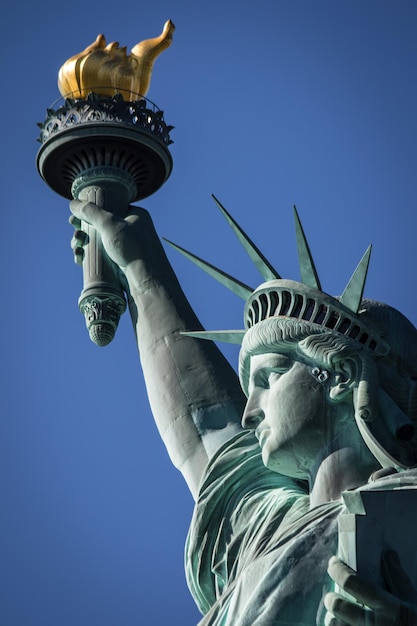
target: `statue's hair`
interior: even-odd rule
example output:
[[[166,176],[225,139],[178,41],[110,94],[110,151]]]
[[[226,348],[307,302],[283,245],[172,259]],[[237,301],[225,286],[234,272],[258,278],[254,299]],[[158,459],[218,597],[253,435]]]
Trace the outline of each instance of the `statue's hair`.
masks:
[[[358,344],[350,338],[326,329],[321,326],[302,320],[283,317],[279,318],[269,318],[260,322],[247,331],[244,337],[240,354],[239,373],[243,389],[247,394],[250,371],[250,357],[257,354],[279,351],[294,351],[300,355],[303,355],[313,363],[326,368],[332,368],[339,359],[358,352]]]

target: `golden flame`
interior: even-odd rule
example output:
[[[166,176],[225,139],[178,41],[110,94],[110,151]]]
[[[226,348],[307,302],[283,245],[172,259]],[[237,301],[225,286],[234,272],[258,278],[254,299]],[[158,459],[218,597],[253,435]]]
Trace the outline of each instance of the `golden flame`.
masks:
[[[154,62],[161,52],[170,46],[175,28],[174,24],[169,20],[165,23],[162,33],[157,37],[140,42],[132,48],[130,56],[126,52],[126,47],[119,47],[119,42],[113,42],[107,45],[104,35],[100,34],[94,43],[89,46],[82,52],[68,59],[60,69],[58,76],[58,87],[62,96],[66,98],[85,98],[92,91],[103,96],[111,96],[119,92],[127,99],[137,99],[138,95],[145,96],[149,88]],[[127,93],[135,95],[135,98],[128,97]]]

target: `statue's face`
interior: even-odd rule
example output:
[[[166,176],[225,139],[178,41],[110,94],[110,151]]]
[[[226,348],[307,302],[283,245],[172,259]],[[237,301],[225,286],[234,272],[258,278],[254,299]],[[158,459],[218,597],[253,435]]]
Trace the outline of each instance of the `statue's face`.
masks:
[[[328,404],[326,387],[313,376],[311,365],[294,360],[290,354],[278,353],[266,353],[251,357],[250,369],[249,395],[242,421],[243,427],[253,429],[261,447],[263,461],[266,467],[282,474],[299,478],[308,478],[312,466],[332,435],[332,425],[327,424]]]

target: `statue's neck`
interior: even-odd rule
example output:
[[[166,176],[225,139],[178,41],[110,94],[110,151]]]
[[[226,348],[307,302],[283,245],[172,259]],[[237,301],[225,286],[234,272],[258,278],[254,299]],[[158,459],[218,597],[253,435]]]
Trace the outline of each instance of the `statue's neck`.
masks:
[[[360,447],[346,445],[338,447],[328,452],[319,460],[310,477],[310,504],[312,508],[323,503],[340,499],[342,492],[348,490],[357,488],[367,483],[369,476],[380,466],[362,443]]]

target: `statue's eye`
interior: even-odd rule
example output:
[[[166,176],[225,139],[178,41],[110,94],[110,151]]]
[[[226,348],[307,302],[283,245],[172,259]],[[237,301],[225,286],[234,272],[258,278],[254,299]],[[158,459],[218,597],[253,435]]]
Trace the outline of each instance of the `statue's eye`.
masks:
[[[256,385],[265,389],[270,388],[274,383],[278,381],[281,376],[290,368],[286,367],[274,368],[266,368],[260,372],[257,378]]]
[[[288,357],[284,355],[279,355],[269,367],[265,369],[267,378],[270,384],[279,379],[281,375],[289,371],[293,364],[292,360]]]
[[[283,372],[274,370],[271,370],[266,376],[266,381],[267,385],[266,385],[269,389],[274,383],[278,381],[281,376]]]
[[[273,354],[259,368],[255,368],[251,376],[251,386],[265,389],[269,389],[274,383],[278,381],[281,376],[290,370],[293,364],[293,360],[288,356],[284,354]]]

